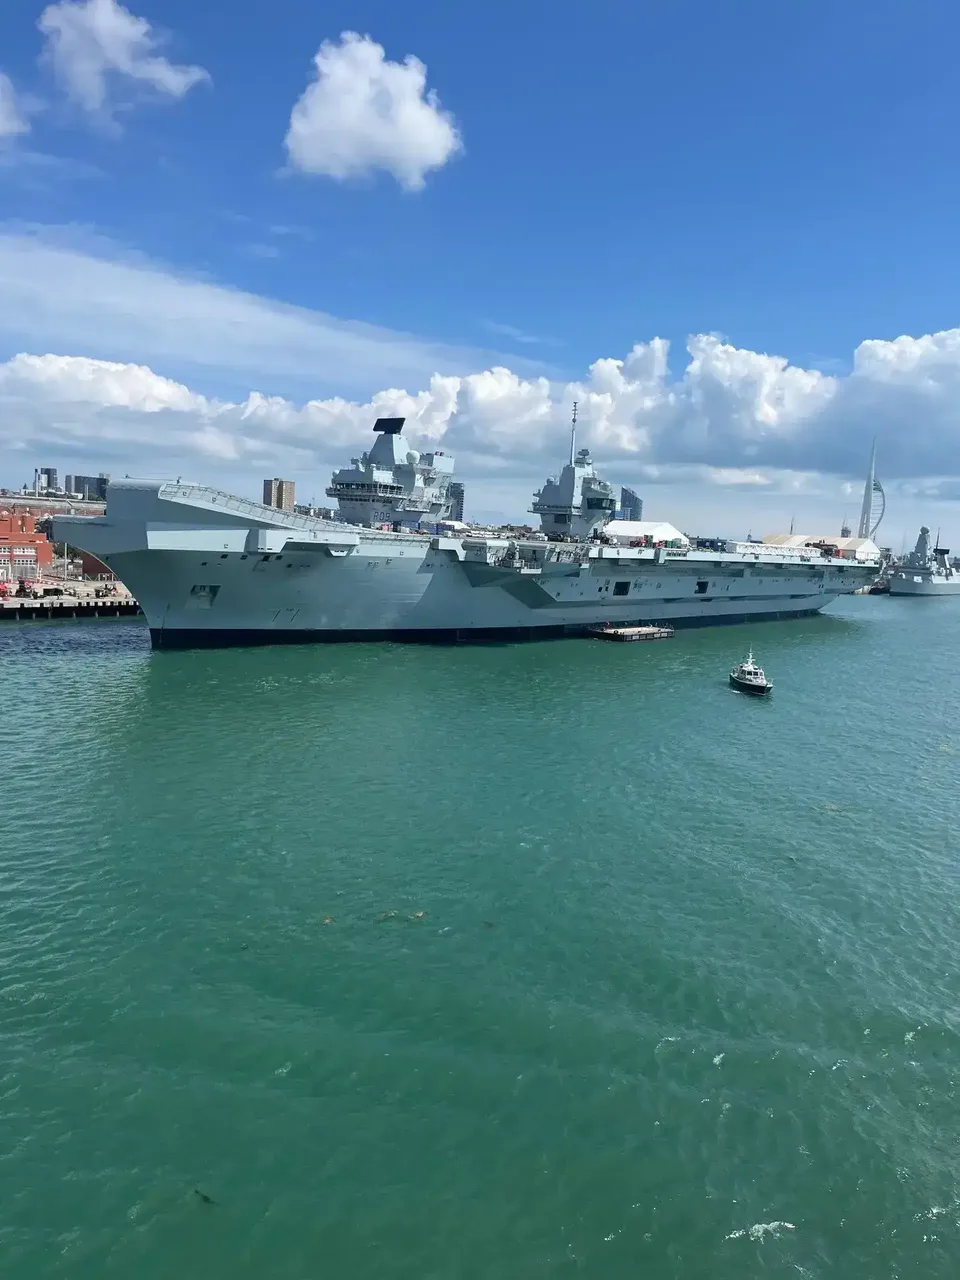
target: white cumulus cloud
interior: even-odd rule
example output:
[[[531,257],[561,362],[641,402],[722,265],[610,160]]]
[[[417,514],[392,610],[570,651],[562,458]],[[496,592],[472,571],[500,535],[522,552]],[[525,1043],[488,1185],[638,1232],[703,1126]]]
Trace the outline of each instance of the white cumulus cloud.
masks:
[[[194,87],[210,77],[202,67],[173,64],[159,52],[163,41],[146,19],[134,15],[116,0],[59,0],[43,10],[37,25],[46,38],[46,54],[57,78],[74,101],[85,110],[108,121],[112,120],[116,103],[110,100],[114,90],[121,94],[134,86],[151,88],[161,99],[180,100]]]
[[[578,441],[591,447],[604,475],[653,495],[673,495],[666,511],[662,498],[653,508],[691,524],[729,525],[731,510],[751,512],[772,528],[784,526],[795,512],[821,512],[810,521],[832,526],[858,505],[860,482],[872,437],[877,435],[880,472],[904,526],[922,517],[929,504],[960,497],[960,330],[860,344],[848,376],[831,376],[793,366],[782,358],[737,348],[709,334],[689,338],[684,368],[672,374],[667,343],[659,338],[636,346],[623,359],[598,359],[581,379],[564,382],[520,374],[499,364],[470,374],[434,373],[418,391],[388,387],[362,400],[335,396],[303,402],[253,391],[241,399],[210,397],[145,365],[58,354],[18,354],[0,365],[0,462],[21,459],[28,476],[37,461],[163,475],[183,473],[253,493],[261,474],[291,474],[321,495],[330,471],[370,444],[372,423],[379,416],[404,416],[408,438],[422,447],[440,447],[457,456],[457,472],[474,495],[472,511],[516,519],[527,507],[530,493],[566,456],[571,403],[579,402]]]
[[[598,359],[581,379],[566,382],[522,375],[498,365],[470,374],[433,374],[419,391],[388,387],[363,400],[332,397],[301,402],[253,391],[240,401],[206,396],[144,365],[76,356],[19,354],[0,366],[1,435],[8,446],[41,448],[52,443],[52,428],[96,436],[123,420],[131,452],[165,450],[170,423],[176,421],[178,448],[193,432],[213,426],[231,440],[237,457],[251,451],[280,458],[286,449],[325,465],[367,440],[376,416],[406,416],[410,438],[448,449],[489,473],[505,467],[540,470],[564,457],[572,400],[579,403],[579,437],[605,464],[655,482],[678,477],[688,467],[714,486],[745,489],[769,486],[775,473],[828,474],[840,481],[861,473],[872,437],[876,434],[882,473],[889,479],[960,475],[960,330],[924,336],[866,343],[857,350],[852,373],[842,378],[797,368],[781,358],[736,348],[709,334],[688,339],[686,365],[677,377],[669,371],[669,345],[661,338],[635,346],[624,359]],[[883,398],[894,383],[900,393],[889,402]]]
[[[31,393],[46,403],[67,403],[91,405],[101,409],[122,408],[141,413],[154,413],[164,409],[202,413],[208,402],[179,383],[156,374],[146,366],[68,356],[19,354],[0,367],[0,385],[5,393]]]
[[[13,83],[5,73],[0,72],[0,139],[21,135],[29,131],[29,124],[21,107]]]
[[[779,355],[744,349],[711,334],[692,335],[681,352],[655,337],[619,357],[603,356],[574,378],[535,362],[436,343],[277,302],[170,271],[76,228],[39,234],[0,229],[0,484],[16,483],[41,463],[76,469],[182,473],[254,492],[259,472],[314,477],[320,495],[331,468],[367,446],[376,416],[404,415],[412,441],[454,453],[460,477],[492,496],[487,509],[517,516],[528,503],[530,492],[566,457],[572,400],[579,402],[579,441],[590,446],[606,477],[653,494],[679,487],[697,495],[692,517],[711,499],[771,512],[777,494],[782,502],[769,526],[785,525],[814,493],[829,495],[829,521],[857,512],[866,457],[876,436],[879,472],[895,508],[960,497],[960,329],[862,342],[842,375],[802,367]]]
[[[367,36],[345,31],[338,43],[325,41],[315,57],[316,77],[293,108],[285,143],[291,166],[306,173],[324,175],[341,180],[385,169],[407,190],[421,189],[428,171],[441,167],[461,149],[461,138],[452,116],[442,108],[435,92],[426,88],[426,68],[416,57],[407,56],[402,63],[386,60],[384,48]]]

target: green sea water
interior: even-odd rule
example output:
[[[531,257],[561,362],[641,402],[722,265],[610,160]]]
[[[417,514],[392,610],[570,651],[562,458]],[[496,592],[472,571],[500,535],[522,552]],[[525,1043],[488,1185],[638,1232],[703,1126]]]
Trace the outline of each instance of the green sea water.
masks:
[[[807,621],[683,632],[663,643],[623,646],[586,640],[484,647],[333,646],[154,654],[137,622],[7,624],[0,632],[3,799],[0,815],[0,1275],[6,1280],[341,1280],[674,1280],[948,1278],[960,1273],[958,887],[960,602],[859,597]],[[751,643],[776,684],[768,702],[731,692],[725,674]]]

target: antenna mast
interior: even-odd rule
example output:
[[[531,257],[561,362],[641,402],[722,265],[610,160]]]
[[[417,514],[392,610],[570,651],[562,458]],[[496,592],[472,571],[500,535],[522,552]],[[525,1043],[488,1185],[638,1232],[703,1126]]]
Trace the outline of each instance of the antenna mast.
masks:
[[[576,433],[576,425],[578,413],[578,402],[573,400],[571,431],[570,457],[569,459],[570,465],[574,465],[575,455]]]

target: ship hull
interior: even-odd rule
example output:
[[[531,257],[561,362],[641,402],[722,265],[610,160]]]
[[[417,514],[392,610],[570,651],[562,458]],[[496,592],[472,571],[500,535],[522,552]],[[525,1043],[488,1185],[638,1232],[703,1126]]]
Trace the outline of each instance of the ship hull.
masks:
[[[527,627],[438,629],[400,628],[377,630],[237,629],[150,628],[152,647],[164,650],[264,646],[262,645],[382,642],[440,645],[515,643],[568,638],[592,634],[596,623],[586,624],[551,624]],[[814,616],[822,610],[823,604],[804,609],[681,618],[658,618],[658,622],[680,628],[782,621]],[[616,622],[617,626],[650,625],[645,618],[628,622]]]
[[[386,640],[427,643],[453,643],[545,639],[584,634],[601,622],[619,626],[659,623],[687,627],[783,619],[812,614],[837,597],[817,575],[766,575],[749,580],[716,571],[714,595],[704,600],[695,595],[697,571],[686,566],[647,565],[629,570],[595,563],[574,573],[560,571],[529,578],[483,565],[471,569],[456,558],[431,551],[423,539],[410,539],[402,549],[368,539],[344,559],[311,553],[250,557],[148,551],[112,556],[109,564],[141,603],[156,649]],[[618,580],[630,582],[629,598],[622,602],[611,594]],[[197,584],[206,582],[217,590],[214,598],[192,595]]]
[[[741,680],[731,674],[729,678],[730,686],[736,690],[752,696],[764,696],[769,694],[772,690],[772,683],[762,684],[757,684]]]
[[[939,580],[913,576],[902,577],[894,576],[890,579],[889,594],[893,596],[934,597],[960,596],[960,577],[947,580]]]

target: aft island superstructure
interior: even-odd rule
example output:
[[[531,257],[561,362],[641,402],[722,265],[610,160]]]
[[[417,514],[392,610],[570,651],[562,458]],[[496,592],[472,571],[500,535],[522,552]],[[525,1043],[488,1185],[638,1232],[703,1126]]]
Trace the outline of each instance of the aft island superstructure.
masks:
[[[535,495],[533,509],[542,517],[542,533],[445,526],[454,458],[442,452],[419,453],[402,438],[403,419],[380,419],[375,447],[334,476],[328,493],[337,497],[343,521],[331,521],[273,508],[202,485],[127,479],[110,483],[104,517],[56,517],[53,536],[97,555],[131,589],[148,621],[154,646],[162,648],[369,639],[459,641],[585,634],[601,623],[693,625],[803,616],[874,580],[879,566],[874,560],[848,558],[827,546],[778,547],[761,543],[717,540],[693,542],[668,523],[611,520],[616,504],[612,487],[597,476],[588,450],[571,448],[571,461]]]

